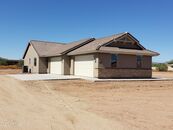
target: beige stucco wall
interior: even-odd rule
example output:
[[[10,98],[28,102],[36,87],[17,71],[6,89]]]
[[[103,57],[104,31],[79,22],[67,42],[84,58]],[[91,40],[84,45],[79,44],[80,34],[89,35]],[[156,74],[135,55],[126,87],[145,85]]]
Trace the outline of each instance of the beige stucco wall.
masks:
[[[62,71],[64,75],[69,75],[70,73],[70,57],[64,55],[63,57],[62,55]]]
[[[28,72],[30,68],[31,69],[31,73],[39,73],[43,74],[47,73],[48,69],[47,70],[48,66],[48,63],[47,58],[40,58],[35,50],[31,44],[30,44],[24,59],[24,66],[28,66]],[[34,58],[38,59],[37,60],[37,64],[38,65],[34,66]],[[29,63],[29,59],[31,59],[31,63]]]
[[[74,75],[74,60],[75,62],[74,56],[71,56],[70,59],[70,66],[69,64],[70,68],[70,75]]]
[[[50,73],[50,58],[48,58],[48,66],[47,73]]]
[[[28,66],[28,69],[31,69],[31,73],[39,73],[39,66],[38,68],[39,64],[39,59],[38,55],[32,45],[29,45],[29,46],[28,50],[24,59],[24,66]],[[37,58],[37,66],[34,66],[34,58]],[[29,63],[29,57],[31,59],[31,63]]]

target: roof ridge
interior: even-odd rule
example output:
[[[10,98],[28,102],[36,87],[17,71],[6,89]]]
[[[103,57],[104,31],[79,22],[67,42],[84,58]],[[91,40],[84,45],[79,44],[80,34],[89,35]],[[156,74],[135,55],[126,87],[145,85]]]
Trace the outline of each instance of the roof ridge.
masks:
[[[78,41],[72,42],[68,44],[66,44],[67,46],[71,44],[75,44],[77,42],[81,42],[81,43],[70,48],[62,52],[62,54],[67,52],[67,53],[71,51],[76,48],[76,49],[81,47],[95,40],[95,38],[88,38],[86,39],[82,39]]]
[[[63,45],[67,43],[55,42],[49,41],[37,40],[30,40],[30,42],[39,42],[52,44],[63,44]]]
[[[123,32],[121,33],[115,34],[103,37],[97,38],[96,40],[107,38],[119,35],[123,35],[129,33],[127,32]]]
[[[96,38],[82,38],[84,39],[77,40],[70,42],[66,43],[68,46],[68,44],[72,44],[80,41],[87,40],[94,39]]]

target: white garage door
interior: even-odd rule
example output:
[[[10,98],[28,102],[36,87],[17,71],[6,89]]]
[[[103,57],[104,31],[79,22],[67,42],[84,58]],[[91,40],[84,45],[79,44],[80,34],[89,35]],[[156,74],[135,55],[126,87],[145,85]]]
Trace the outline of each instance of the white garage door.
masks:
[[[62,68],[61,65],[62,65],[61,58],[59,57],[54,57],[50,59],[50,73],[53,74],[62,74],[61,69]]]
[[[75,59],[74,70],[75,68],[74,73],[75,75],[80,76],[94,77],[94,56],[92,55],[85,55],[83,56],[76,56]]]

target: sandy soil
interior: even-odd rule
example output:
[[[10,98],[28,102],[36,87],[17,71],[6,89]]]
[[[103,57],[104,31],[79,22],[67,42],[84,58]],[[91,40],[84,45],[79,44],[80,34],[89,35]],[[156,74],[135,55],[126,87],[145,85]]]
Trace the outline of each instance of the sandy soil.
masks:
[[[157,77],[166,78],[173,78],[173,72],[153,72],[153,77]]]
[[[80,80],[67,81],[63,80],[59,81],[20,81],[1,75],[0,78],[0,129],[7,130],[147,130],[169,130],[173,129],[173,81],[164,81],[124,82],[116,82],[96,83]],[[161,76],[168,74],[164,73],[155,73]]]
[[[169,130],[173,129],[173,81],[159,81],[161,82],[156,81],[152,82],[153,81],[147,82],[149,81],[143,82],[125,82],[103,83],[91,83],[83,81],[69,82],[70,81],[62,82],[52,81],[54,82],[46,82],[47,85],[54,87],[52,88],[58,92],[66,93],[68,95],[79,98],[79,102],[85,102],[88,106],[85,110],[96,114],[107,119],[112,120],[116,122],[120,122],[130,130],[132,129],[145,130]]]
[[[15,74],[22,73],[22,70],[20,69],[0,69],[0,75],[11,74]]]
[[[55,90],[50,87],[46,82],[36,81],[35,82],[29,81],[25,82],[16,80],[5,76],[0,76],[0,129],[3,130],[95,130],[99,129],[100,130],[113,130],[117,128],[123,130],[125,126],[120,122],[116,121],[112,121],[96,114],[96,113],[85,110],[88,106],[88,104],[84,102],[80,102],[80,98],[74,97]],[[63,80],[59,83],[64,82]]]

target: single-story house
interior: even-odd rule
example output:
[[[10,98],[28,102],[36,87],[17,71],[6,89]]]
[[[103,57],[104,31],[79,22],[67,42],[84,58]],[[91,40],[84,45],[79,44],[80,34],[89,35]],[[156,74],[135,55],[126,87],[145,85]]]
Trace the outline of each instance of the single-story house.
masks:
[[[150,78],[152,75],[152,56],[159,56],[159,53],[149,50],[143,47],[137,39],[129,33],[122,33],[110,36],[96,39],[94,38],[90,38],[81,40],[66,44],[65,43],[49,42],[43,41],[31,40],[28,45],[23,56],[24,62],[25,70],[30,73],[40,73],[38,74],[47,73],[65,75],[71,75],[92,77],[103,78]]]

